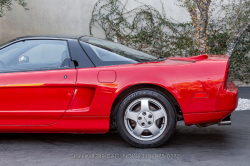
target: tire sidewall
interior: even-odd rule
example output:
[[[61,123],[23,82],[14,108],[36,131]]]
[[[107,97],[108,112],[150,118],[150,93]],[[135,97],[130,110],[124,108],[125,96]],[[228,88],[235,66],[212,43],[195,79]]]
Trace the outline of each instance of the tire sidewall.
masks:
[[[124,139],[131,144],[137,147],[155,147],[160,145],[167,141],[171,136],[175,129],[176,125],[176,116],[174,108],[169,99],[165,97],[159,93],[155,91],[149,90],[141,90],[133,93],[126,97],[122,102],[119,107],[117,114],[117,127],[119,132]],[[157,138],[153,140],[147,141],[145,141],[139,140],[132,136],[127,130],[124,123],[124,117],[127,107],[134,101],[141,98],[151,98],[159,102],[164,108],[166,112],[167,116],[167,125],[164,132]]]

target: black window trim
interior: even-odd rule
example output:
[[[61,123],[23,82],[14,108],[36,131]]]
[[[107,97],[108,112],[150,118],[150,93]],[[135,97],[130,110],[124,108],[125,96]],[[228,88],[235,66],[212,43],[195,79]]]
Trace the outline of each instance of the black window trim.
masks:
[[[71,65],[68,67],[51,67],[45,68],[47,67],[37,69],[33,68],[35,69],[24,69],[10,70],[6,71],[2,70],[2,72],[0,69],[0,74],[3,73],[15,73],[24,72],[41,71],[45,71],[58,70],[75,69],[76,67],[75,65]],[[7,47],[17,43],[19,42],[23,42],[33,40],[53,40],[62,41],[66,41],[68,49],[68,53],[70,57],[70,58],[72,62],[72,57],[71,55],[69,43],[67,39],[53,38],[27,38],[29,39],[24,39],[16,40],[1,47],[0,50],[1,50]],[[63,64],[62,62],[61,66]]]
[[[76,68],[78,69],[81,68],[91,68],[96,67],[95,63],[94,63],[82,47],[78,40],[79,39],[68,39],[69,48],[70,54],[71,52],[71,57],[74,62],[77,62]]]

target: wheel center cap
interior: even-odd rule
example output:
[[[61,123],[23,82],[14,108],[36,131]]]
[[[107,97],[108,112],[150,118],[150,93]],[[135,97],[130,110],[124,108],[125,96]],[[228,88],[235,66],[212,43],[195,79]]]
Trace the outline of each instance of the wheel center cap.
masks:
[[[143,111],[140,113],[139,114],[137,118],[137,123],[144,128],[148,128],[148,127],[152,126],[152,125],[154,122],[154,118],[152,113],[151,112]]]

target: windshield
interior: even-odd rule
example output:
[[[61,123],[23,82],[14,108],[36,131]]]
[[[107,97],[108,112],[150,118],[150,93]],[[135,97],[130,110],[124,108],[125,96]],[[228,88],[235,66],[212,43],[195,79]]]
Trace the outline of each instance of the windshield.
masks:
[[[4,43],[0,44],[0,48],[6,45],[15,41],[17,39],[13,39],[9,41]]]
[[[122,59],[123,57],[124,61],[125,59],[129,59],[138,62],[147,62],[154,61],[158,60],[158,58],[149,54],[133,49],[128,47],[121,44],[116,43],[109,41],[97,38],[85,36],[85,37],[80,38],[80,40],[87,43],[92,45],[91,47],[99,57],[100,59],[100,54],[99,54],[97,49],[94,47],[93,46],[95,46],[103,49],[114,53],[115,56],[116,54],[116,59],[118,58]],[[108,59],[108,58],[109,57],[105,58]],[[121,57],[122,55],[122,58]]]

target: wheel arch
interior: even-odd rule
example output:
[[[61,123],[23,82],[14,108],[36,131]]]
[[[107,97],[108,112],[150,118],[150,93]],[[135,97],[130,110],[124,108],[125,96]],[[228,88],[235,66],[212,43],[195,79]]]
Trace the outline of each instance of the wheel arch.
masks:
[[[110,128],[111,130],[115,130],[116,128],[116,113],[123,99],[130,94],[136,91],[148,89],[148,90],[152,90],[157,92],[161,94],[167,98],[171,100],[170,101],[174,108],[177,114],[177,119],[179,120],[183,120],[183,117],[180,105],[179,104],[175,97],[174,97],[172,93],[171,93],[166,89],[161,86],[153,84],[145,83],[141,84],[138,84],[130,86],[120,92],[116,97],[112,105],[111,111],[110,114]]]

